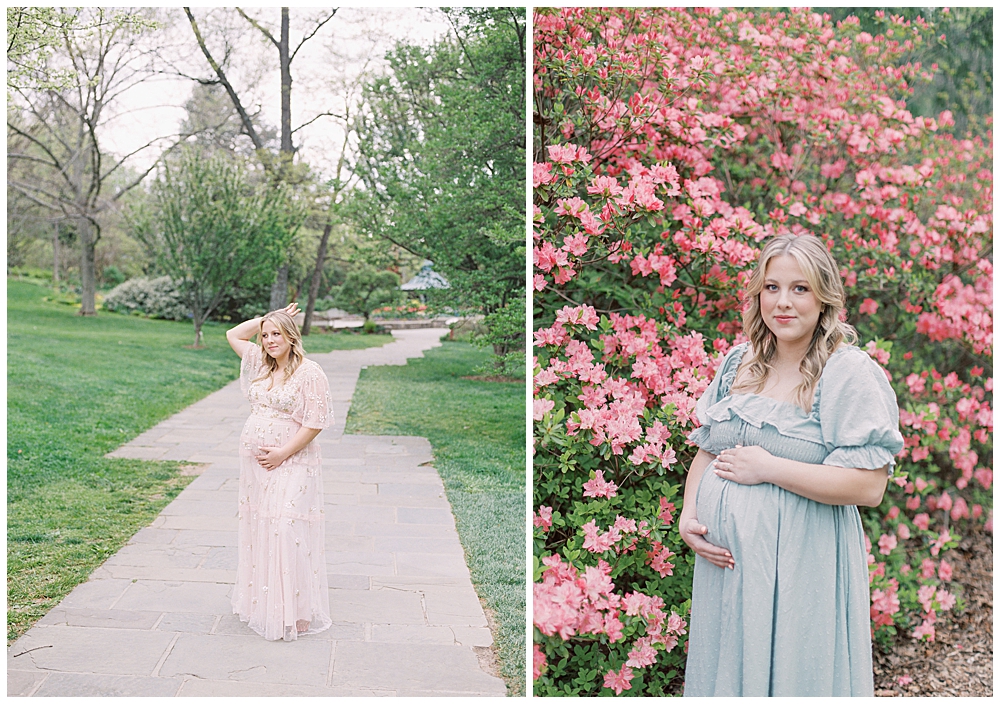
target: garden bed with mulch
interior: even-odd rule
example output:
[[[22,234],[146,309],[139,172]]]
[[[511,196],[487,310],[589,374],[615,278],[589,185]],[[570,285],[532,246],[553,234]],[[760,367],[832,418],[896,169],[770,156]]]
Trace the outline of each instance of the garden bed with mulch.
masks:
[[[921,642],[913,639],[908,632],[900,633],[890,652],[881,652],[876,648],[874,660],[876,696],[948,696],[991,697],[993,693],[993,644],[992,634],[993,612],[993,552],[992,535],[980,528],[964,537],[957,548],[947,554],[957,580],[964,587],[965,611],[953,616],[948,623],[938,625],[934,642]],[[906,684],[899,684],[901,677]]]

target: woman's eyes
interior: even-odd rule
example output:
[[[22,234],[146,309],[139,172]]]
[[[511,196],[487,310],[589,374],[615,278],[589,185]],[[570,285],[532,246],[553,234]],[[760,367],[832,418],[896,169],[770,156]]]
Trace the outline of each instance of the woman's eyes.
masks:
[[[801,285],[796,285],[793,290],[798,293],[805,293],[809,292],[808,287]],[[766,284],[764,288],[770,292],[774,292],[778,291],[778,285],[774,284]]]

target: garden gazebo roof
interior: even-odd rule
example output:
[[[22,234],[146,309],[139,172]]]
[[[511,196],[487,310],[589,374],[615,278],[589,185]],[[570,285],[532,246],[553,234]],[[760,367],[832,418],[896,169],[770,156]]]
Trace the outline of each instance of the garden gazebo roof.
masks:
[[[425,259],[420,270],[414,277],[404,284],[400,286],[400,289],[406,291],[419,291],[431,289],[446,289],[451,287],[448,281],[440,274],[432,270],[433,262]]]

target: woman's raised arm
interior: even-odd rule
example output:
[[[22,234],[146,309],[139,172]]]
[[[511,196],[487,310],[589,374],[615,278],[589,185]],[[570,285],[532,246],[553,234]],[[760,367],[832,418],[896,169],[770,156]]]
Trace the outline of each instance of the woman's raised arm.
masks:
[[[242,359],[251,338],[259,332],[261,318],[258,317],[245,321],[227,331],[226,334],[227,340],[238,356]]]

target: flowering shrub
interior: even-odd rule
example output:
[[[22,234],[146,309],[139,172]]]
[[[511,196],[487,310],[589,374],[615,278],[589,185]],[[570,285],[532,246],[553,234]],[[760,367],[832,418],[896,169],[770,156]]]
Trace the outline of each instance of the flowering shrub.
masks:
[[[907,51],[933,35],[930,25],[887,18],[881,35],[868,36],[850,19],[836,26],[806,9],[783,13],[682,9],[565,9],[536,11],[535,24],[534,298],[535,342],[535,694],[675,693],[682,675],[693,558],[671,524],[679,509],[684,470],[694,455],[685,437],[695,425],[693,409],[725,351],[742,340],[738,297],[762,240],[786,232],[821,236],[843,269],[850,319],[868,352],[885,368],[899,399],[905,446],[883,504],[862,514],[871,543],[872,626],[879,640],[903,628],[916,638],[934,638],[934,623],[962,604],[946,555],[963,532],[981,525],[992,531],[990,449],[992,422],[992,305],[992,142],[958,139],[947,132],[951,116],[916,117],[904,108],[908,83],[927,75],[919,65],[900,64]]]
[[[422,303],[418,300],[410,300],[401,304],[384,306],[373,310],[371,315],[376,318],[391,319],[405,318],[406,319],[426,317],[428,309],[427,305]]]
[[[118,285],[106,294],[102,304],[105,310],[127,314],[137,312],[155,318],[170,320],[186,320],[190,318],[190,311],[182,300],[179,289],[167,275],[156,279],[135,278]]]

